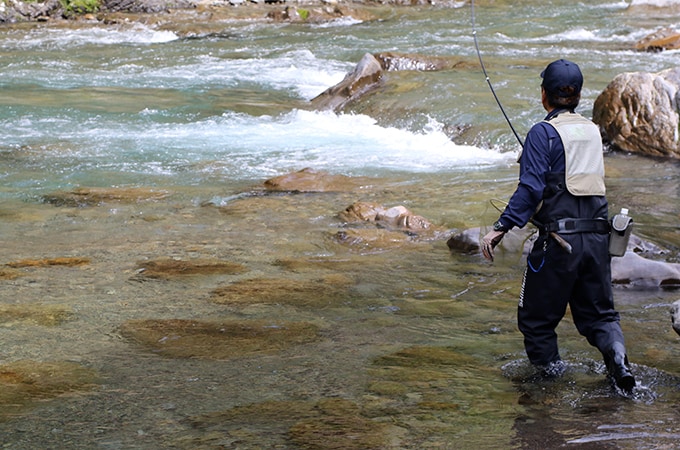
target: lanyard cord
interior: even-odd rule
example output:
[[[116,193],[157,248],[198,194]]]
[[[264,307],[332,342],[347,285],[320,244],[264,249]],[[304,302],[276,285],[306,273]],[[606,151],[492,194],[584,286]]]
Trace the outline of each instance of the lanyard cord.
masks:
[[[472,31],[475,48],[478,56],[481,67],[487,83],[493,95],[495,100],[499,107],[505,119],[519,143],[522,148],[524,147],[524,143],[515,130],[502,105],[495,91],[488,75],[486,71],[485,66],[483,62],[477,39],[477,34],[475,24],[474,0],[471,0],[471,13]]]

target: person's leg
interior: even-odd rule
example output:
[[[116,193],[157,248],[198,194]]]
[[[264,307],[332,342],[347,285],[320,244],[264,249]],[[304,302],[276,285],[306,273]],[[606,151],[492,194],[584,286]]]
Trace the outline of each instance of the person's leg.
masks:
[[[538,366],[547,366],[561,359],[559,354],[557,336],[555,330],[565,313],[571,289],[572,277],[565,271],[564,256],[558,252],[566,253],[551,240],[546,241],[545,237],[539,237],[528,257],[528,261],[523,280],[518,308],[518,327],[523,334],[526,353],[531,363]]]
[[[630,369],[626,353],[624,337],[619,320],[619,314],[614,307],[611,283],[610,261],[608,253],[606,235],[594,234],[583,234],[584,249],[583,256],[579,270],[579,276],[575,284],[570,304],[574,322],[578,330],[588,341],[592,345],[599,349],[602,354],[609,373],[620,388],[630,392],[635,385],[635,381]]]

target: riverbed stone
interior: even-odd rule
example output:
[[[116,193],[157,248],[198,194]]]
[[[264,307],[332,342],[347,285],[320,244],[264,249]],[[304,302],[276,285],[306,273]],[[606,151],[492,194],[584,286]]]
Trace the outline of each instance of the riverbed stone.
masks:
[[[286,278],[256,278],[237,281],[225,286],[218,287],[211,293],[210,300],[215,303],[236,306],[245,306],[255,304],[277,304],[301,307],[325,307],[331,305],[339,305],[350,300],[352,296],[350,290],[354,283],[350,277],[342,274],[332,274],[313,280]]]
[[[397,436],[388,422],[374,420],[362,415],[359,407],[353,401],[337,398],[339,399],[325,399],[319,403],[320,414],[315,417],[303,419],[294,424],[289,431],[291,440],[302,448],[357,450],[387,448],[395,448],[393,438]]]
[[[680,87],[680,66],[655,73],[637,72],[623,73],[616,76],[596,99],[593,108],[593,121],[599,126],[606,143],[620,150],[652,156],[680,158],[679,134],[678,91]]]
[[[680,335],[680,299],[672,303],[670,311],[672,327],[675,332]]]
[[[379,87],[383,74],[383,69],[381,63],[371,53],[366,53],[359,62],[352,72],[346,75],[344,79],[339,83],[323,92],[309,102],[313,108],[319,110],[328,110],[337,111],[350,102]]]
[[[680,32],[670,27],[664,27],[651,34],[646,36],[636,43],[635,48],[638,50],[654,52],[666,50],[671,50],[680,48]]]
[[[372,229],[356,228],[350,228],[332,233],[331,237],[333,241],[347,246],[357,251],[368,252],[380,251],[399,248],[403,247],[408,244],[418,242],[416,238],[404,232],[377,228]]]
[[[243,273],[248,271],[247,267],[239,263],[207,258],[190,260],[184,260],[168,258],[162,258],[151,260],[138,262],[136,277],[155,279],[169,279],[177,277],[193,275],[215,275],[222,274],[231,275]]]
[[[387,228],[394,228],[415,231],[423,231],[435,228],[433,224],[425,218],[413,213],[405,207],[401,205],[390,207],[368,202],[355,202],[339,213],[338,217],[345,222],[350,223],[364,223],[369,222]]]
[[[366,180],[341,175],[331,174],[325,171],[321,171],[310,168],[306,168],[299,171],[279,176],[266,180],[264,183],[265,188],[270,191],[297,192],[346,192],[355,190],[363,184]]]
[[[406,70],[417,71],[434,71],[476,67],[470,62],[459,57],[436,56],[407,53],[391,52],[388,51],[372,54],[380,63],[384,71],[402,71]]]
[[[13,268],[41,267],[58,266],[64,266],[71,267],[87,265],[92,261],[87,257],[55,257],[53,258],[25,259],[5,263],[7,266]]]
[[[15,279],[23,275],[24,274],[20,271],[10,268],[0,267],[0,280],[10,280]]]
[[[90,391],[95,388],[99,377],[98,373],[94,370],[75,363],[67,362],[44,362],[28,360],[22,360],[0,365],[0,421],[10,420],[28,409],[60,396]]]
[[[7,327],[16,324],[28,323],[43,326],[57,326],[75,317],[72,309],[62,305],[36,304],[0,304],[0,325]]]
[[[612,284],[625,285],[640,288],[675,288],[680,287],[680,264],[653,260],[645,258],[631,251],[627,251],[623,257],[618,257],[612,258]]]
[[[467,253],[471,254],[480,253],[480,244],[482,235],[488,232],[491,228],[483,230],[479,227],[475,227],[460,231],[451,235],[447,241],[447,245],[450,251],[458,253]],[[529,249],[535,238],[534,234],[536,230],[526,227],[521,229],[512,229],[504,236],[501,242],[496,248],[497,252],[503,251],[508,253],[527,254]]]
[[[293,442],[301,448],[318,449],[359,449],[398,448],[399,436],[404,434],[404,430],[400,429],[389,422],[371,419],[364,414],[360,404],[348,399],[338,398],[321,398],[316,400],[303,401],[285,400],[270,400],[259,403],[240,405],[229,409],[191,417],[188,419],[194,429],[178,439],[178,443],[190,442],[198,447],[229,444],[257,448],[262,447],[262,437],[248,431],[255,425],[266,426],[269,434],[268,441]]]
[[[133,187],[113,187],[109,188],[91,187],[80,187],[71,190],[59,191],[44,195],[42,199],[44,202],[57,206],[76,207],[97,206],[108,203],[133,203],[157,201],[163,200],[171,195],[170,191],[151,188]]]
[[[285,322],[273,320],[245,320],[241,321],[227,320],[223,321],[178,319],[146,319],[142,320],[129,320],[120,325],[120,332],[123,337],[154,353],[171,358],[195,358],[215,360],[226,360],[247,355],[258,355],[275,353],[296,345],[310,343],[320,339],[320,327],[314,324],[305,322]]]

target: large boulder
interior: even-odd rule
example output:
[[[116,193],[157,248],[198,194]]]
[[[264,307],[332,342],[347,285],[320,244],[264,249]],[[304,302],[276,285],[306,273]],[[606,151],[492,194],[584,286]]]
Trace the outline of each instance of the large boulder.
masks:
[[[678,92],[680,85],[680,67],[669,69],[655,74],[640,72],[619,74],[596,99],[593,110],[593,121],[599,125],[605,140],[614,147],[625,151],[653,156],[680,158],[680,147],[678,143],[678,133],[679,117],[677,104],[679,99]]]
[[[642,51],[657,52],[665,50],[680,49],[680,32],[672,28],[666,27],[656,31],[637,42],[635,48]]]
[[[671,306],[670,313],[671,315],[672,327],[680,336],[680,300],[676,300]]]
[[[338,110],[351,101],[378,87],[380,83],[383,73],[383,69],[380,62],[373,55],[366,53],[352,72],[347,75],[341,82],[325,91],[311,100],[311,104],[315,109],[322,110]]]

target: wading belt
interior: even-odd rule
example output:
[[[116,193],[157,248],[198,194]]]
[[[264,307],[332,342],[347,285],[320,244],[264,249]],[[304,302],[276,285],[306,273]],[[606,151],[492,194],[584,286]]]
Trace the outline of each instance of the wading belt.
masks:
[[[598,233],[605,234],[610,232],[610,223],[605,219],[580,219],[564,218],[543,226],[540,230],[542,235],[543,234],[554,232],[561,234],[586,233]]]

